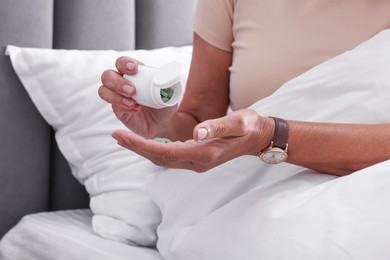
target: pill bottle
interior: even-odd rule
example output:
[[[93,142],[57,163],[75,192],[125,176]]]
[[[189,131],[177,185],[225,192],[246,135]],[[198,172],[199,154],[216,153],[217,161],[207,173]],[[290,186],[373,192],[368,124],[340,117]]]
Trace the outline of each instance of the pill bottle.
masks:
[[[136,92],[133,98],[138,104],[158,109],[175,105],[182,100],[183,88],[181,81],[182,77],[182,67],[180,63],[176,62],[170,62],[159,68],[143,65],[138,65],[138,72],[134,75],[124,75],[125,78],[132,82],[135,87]]]

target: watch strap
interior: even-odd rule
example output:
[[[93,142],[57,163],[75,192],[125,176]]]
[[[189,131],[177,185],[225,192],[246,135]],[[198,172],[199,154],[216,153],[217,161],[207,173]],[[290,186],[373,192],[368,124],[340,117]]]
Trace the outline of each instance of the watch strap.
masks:
[[[284,150],[287,148],[288,140],[288,124],[286,120],[280,118],[274,117],[270,117],[274,119],[275,123],[275,129],[273,139],[273,147],[278,147]]]

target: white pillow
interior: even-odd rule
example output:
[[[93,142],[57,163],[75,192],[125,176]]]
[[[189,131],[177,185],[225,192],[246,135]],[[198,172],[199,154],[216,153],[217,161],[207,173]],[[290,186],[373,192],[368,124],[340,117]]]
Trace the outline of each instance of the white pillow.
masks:
[[[149,65],[158,67],[170,61],[178,61],[184,66],[184,75],[188,72],[192,50],[191,46],[176,48],[165,48],[149,51],[142,50],[121,52],[113,51],[54,50],[50,49],[23,48],[8,46],[6,52],[11,58],[12,65],[28,93],[41,114],[45,119],[56,131],[56,140],[61,151],[69,163],[73,174],[80,182],[84,184],[91,197],[90,206],[94,214],[93,221],[93,230],[104,237],[126,243],[150,246],[156,243],[156,227],[161,221],[161,212],[150,198],[148,188],[150,183],[154,178],[154,174],[161,169],[155,166],[146,160],[131,152],[120,147],[111,136],[112,131],[124,127],[111,111],[111,106],[100,99],[97,92],[100,85],[100,77],[103,71],[110,68],[114,69],[115,60],[120,56],[125,55],[138,59]]]

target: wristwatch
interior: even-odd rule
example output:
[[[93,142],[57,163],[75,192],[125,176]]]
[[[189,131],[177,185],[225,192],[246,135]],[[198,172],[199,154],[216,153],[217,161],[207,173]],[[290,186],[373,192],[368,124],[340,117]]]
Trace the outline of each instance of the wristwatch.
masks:
[[[288,124],[286,120],[274,117],[270,117],[275,120],[275,130],[274,134],[273,139],[268,147],[260,152],[259,156],[262,161],[269,164],[276,164],[281,163],[286,161],[288,157],[287,151],[288,147]]]

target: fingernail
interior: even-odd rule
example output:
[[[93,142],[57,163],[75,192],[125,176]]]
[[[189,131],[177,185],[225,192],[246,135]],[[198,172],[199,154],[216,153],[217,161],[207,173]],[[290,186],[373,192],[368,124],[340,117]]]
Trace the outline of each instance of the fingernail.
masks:
[[[208,132],[206,128],[199,128],[198,131],[198,141],[200,141],[204,140],[207,136]]]
[[[126,68],[129,70],[131,70],[131,71],[135,69],[135,63],[130,62],[126,64]]]
[[[120,137],[116,135],[112,135],[112,137],[116,140],[118,144],[122,144],[123,143],[123,139]]]
[[[123,99],[123,101],[122,101],[124,105],[128,106],[129,107],[130,107],[134,105],[134,101],[127,99]]]
[[[123,92],[129,95],[131,95],[133,92],[133,88],[132,87],[128,85],[124,85],[122,88]]]

